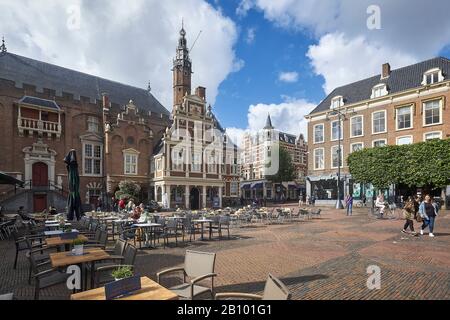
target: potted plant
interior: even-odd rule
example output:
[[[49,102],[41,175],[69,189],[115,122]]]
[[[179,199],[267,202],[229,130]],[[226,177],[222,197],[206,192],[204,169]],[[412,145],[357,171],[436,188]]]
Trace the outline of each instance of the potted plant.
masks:
[[[127,266],[123,266],[125,267],[120,267],[114,270],[111,275],[113,276],[116,281],[124,279],[133,276],[133,272],[131,267]]]
[[[74,239],[72,243],[74,249],[72,251],[74,255],[83,255],[84,251],[84,245],[85,241],[81,239]]]

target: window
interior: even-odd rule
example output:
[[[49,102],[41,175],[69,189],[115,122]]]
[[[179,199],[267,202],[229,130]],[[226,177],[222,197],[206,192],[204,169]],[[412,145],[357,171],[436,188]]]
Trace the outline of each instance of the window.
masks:
[[[412,136],[402,136],[404,137],[399,137],[395,140],[397,140],[397,145],[406,145],[411,144],[413,143],[413,139]]]
[[[422,84],[423,85],[429,85],[434,84],[440,82],[444,80],[444,77],[441,70],[438,68],[434,68],[436,69],[432,69],[424,73]]]
[[[351,137],[356,137],[363,136],[363,117],[361,116],[355,116],[350,119],[351,127]]]
[[[209,153],[207,159],[207,163],[208,173],[216,173],[217,171],[217,166],[216,159],[214,151],[213,151]]]
[[[351,144],[351,152],[354,152],[362,150],[364,148],[364,144],[362,143],[355,143]]]
[[[386,111],[384,110],[382,111],[374,112],[372,115],[372,132],[373,134],[382,133],[386,132]]]
[[[314,152],[314,169],[317,170],[324,169],[324,149],[322,148],[318,149],[315,149]]]
[[[324,141],[324,126],[323,124],[319,124],[314,126],[314,143],[323,143]]]
[[[230,185],[230,195],[232,196],[236,196],[238,193],[238,182],[231,182]]]
[[[339,122],[340,121],[333,121],[331,124],[331,139],[332,141],[340,139],[339,138],[339,128],[340,126],[340,138],[342,141],[343,137],[343,124],[342,120],[339,126]]]
[[[396,111],[396,115],[397,123],[396,121],[397,129],[397,130],[408,129],[412,128],[412,106],[407,106],[405,107],[397,108]]]
[[[331,102],[331,107],[330,105],[331,109],[333,109],[338,108],[344,105],[343,102],[343,97],[341,96],[336,96],[338,97],[334,97]]]
[[[436,100],[425,102],[424,105],[424,126],[439,124],[441,123],[441,99],[437,100]]]
[[[382,139],[378,140],[374,140],[373,143],[373,147],[382,147],[386,146],[387,142],[386,139]]]
[[[161,159],[157,159],[156,162],[156,169],[157,171],[161,171],[162,169],[162,161]]]
[[[201,172],[201,168],[202,164],[201,154],[199,153],[194,153],[192,156],[192,161],[191,170],[194,172]]]
[[[97,117],[89,116],[88,119],[88,131],[91,132],[98,132],[99,130],[99,121]]]
[[[83,155],[84,159],[84,175],[101,175],[102,159],[102,146],[97,144],[85,143],[83,152],[84,151]]]
[[[172,151],[172,170],[177,171],[183,171],[184,167],[184,156],[183,149],[180,150],[174,149]]]
[[[384,96],[388,94],[387,88],[385,84],[380,84],[373,87],[372,92],[371,99],[372,99]]]
[[[332,168],[335,168],[342,167],[343,163],[343,154],[342,145],[339,150],[339,146],[333,146],[331,149],[331,156],[332,164]]]
[[[129,151],[124,151],[124,174],[127,175],[137,175],[138,173],[138,153],[133,150],[127,150]]]
[[[150,167],[150,173],[153,173],[155,170],[155,160],[151,160]]]
[[[435,139],[442,139],[442,132],[438,131],[439,132],[433,132],[425,133],[424,136],[424,141],[427,141]]]
[[[271,148],[269,145],[267,148],[267,157],[270,158],[271,156]]]

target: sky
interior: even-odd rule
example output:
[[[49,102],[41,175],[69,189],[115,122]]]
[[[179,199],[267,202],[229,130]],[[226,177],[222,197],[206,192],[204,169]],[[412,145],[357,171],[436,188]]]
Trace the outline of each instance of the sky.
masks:
[[[380,73],[382,63],[389,62],[394,69],[437,56],[450,57],[450,2],[446,0],[323,0],[319,1],[311,0],[119,0],[39,0],[0,0],[0,34],[5,36],[8,51],[18,54],[143,88],[150,82],[153,94],[170,111],[172,104],[172,82],[171,67],[182,19],[187,33],[188,47],[192,46],[197,35],[202,32],[191,52],[193,64],[193,88],[200,85],[207,87],[207,99],[221,123],[236,142],[245,130],[255,131],[263,128],[268,112],[276,129],[293,134],[306,134],[307,123],[304,117],[335,88]]]

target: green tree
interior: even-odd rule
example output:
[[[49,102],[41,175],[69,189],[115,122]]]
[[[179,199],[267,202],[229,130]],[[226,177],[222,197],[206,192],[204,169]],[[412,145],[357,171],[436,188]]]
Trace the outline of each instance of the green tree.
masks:
[[[294,168],[291,157],[287,150],[280,146],[278,150],[275,149],[272,150],[273,153],[278,151],[279,155],[279,166],[278,170],[276,174],[265,177],[270,181],[274,183],[279,183],[291,181],[295,180]]]
[[[121,181],[119,184],[119,190],[115,192],[115,195],[116,199],[128,199],[133,198],[135,201],[138,200],[141,188],[138,184],[133,181],[124,180],[126,181]]]
[[[450,139],[444,140],[435,139],[431,141],[401,146],[391,145],[383,147],[364,149],[353,153],[348,156],[347,161],[352,177],[356,182],[373,184],[377,188],[381,189],[389,187],[392,184],[404,184],[410,186],[425,187],[423,186],[444,187],[450,183]]]

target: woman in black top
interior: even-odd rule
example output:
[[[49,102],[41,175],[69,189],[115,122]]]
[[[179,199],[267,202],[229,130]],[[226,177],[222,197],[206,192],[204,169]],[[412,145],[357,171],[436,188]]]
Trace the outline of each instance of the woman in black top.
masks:
[[[435,218],[437,214],[437,211],[435,207],[432,203],[431,198],[428,194],[427,196],[426,194],[424,202],[420,205],[420,209],[419,209],[421,216],[425,218],[424,219],[423,224],[420,231],[421,235],[423,235],[423,230],[428,227],[430,231],[429,235],[430,237],[434,237],[433,231],[434,229]]]

